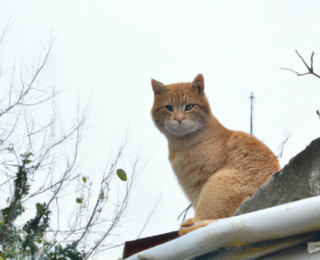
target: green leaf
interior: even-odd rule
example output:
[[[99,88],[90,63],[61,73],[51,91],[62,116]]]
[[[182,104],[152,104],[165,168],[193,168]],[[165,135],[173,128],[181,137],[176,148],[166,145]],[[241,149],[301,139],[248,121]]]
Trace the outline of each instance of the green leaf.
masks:
[[[77,198],[76,201],[77,203],[81,204],[83,202],[82,198]]]
[[[82,179],[85,184],[87,180],[87,179],[88,178],[84,177]]]
[[[127,176],[124,170],[120,169],[118,169],[117,172],[118,177],[123,181],[127,181]]]

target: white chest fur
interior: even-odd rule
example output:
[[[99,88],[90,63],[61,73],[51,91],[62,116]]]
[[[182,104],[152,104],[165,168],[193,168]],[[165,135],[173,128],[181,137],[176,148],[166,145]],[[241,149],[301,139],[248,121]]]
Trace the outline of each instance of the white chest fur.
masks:
[[[181,155],[176,155],[174,159],[174,160],[171,161],[171,165],[174,172],[177,177],[178,181],[184,192],[190,201],[194,209],[196,208],[199,198],[201,190],[200,188],[195,186],[194,183],[195,182],[194,177],[194,173],[192,168],[188,162],[187,158]]]

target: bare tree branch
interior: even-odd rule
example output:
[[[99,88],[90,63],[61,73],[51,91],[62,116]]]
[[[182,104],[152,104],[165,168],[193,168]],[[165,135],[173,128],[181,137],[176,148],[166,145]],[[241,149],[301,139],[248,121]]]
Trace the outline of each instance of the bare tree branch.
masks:
[[[313,60],[314,52],[312,52],[311,59],[311,64],[310,68],[302,57],[298,52],[296,49],[296,51],[297,55],[299,56],[308,70],[310,72],[304,73],[302,73],[302,74],[295,71],[291,69],[287,68],[281,68],[280,66],[280,69],[287,70],[291,71],[297,74],[297,76],[302,76],[311,74],[319,78],[320,78],[320,75],[319,75],[315,73],[314,74],[313,67]]]
[[[89,103],[82,108],[79,101],[73,120],[64,121],[64,113],[60,113],[58,106],[57,95],[61,93],[51,81],[50,60],[54,39],[45,50],[43,55],[31,65],[25,66],[14,63],[13,67],[3,70],[0,63],[0,78],[2,89],[0,96],[0,186],[2,194],[8,194],[8,201],[13,202],[13,207],[18,203],[26,209],[32,204],[40,199],[46,202],[42,204],[44,212],[50,209],[51,215],[50,229],[45,231],[48,244],[43,246],[39,251],[39,259],[56,245],[71,242],[77,244],[77,249],[82,248],[86,253],[87,259],[96,255],[101,252],[124,245],[116,231],[129,222],[127,215],[129,215],[133,189],[144,165],[141,166],[141,155],[139,151],[136,158],[131,164],[131,171],[126,182],[115,178],[117,165],[123,161],[124,154],[128,141],[128,137],[124,138],[117,151],[116,155],[105,168],[97,186],[93,186],[91,182],[81,181],[82,173],[77,172],[80,162],[80,147],[89,111]],[[16,190],[14,184],[16,177],[16,169],[25,163],[20,155],[29,155],[27,179],[28,191],[17,203],[15,199]],[[160,202],[161,196],[147,218],[139,234],[143,232],[150,221]],[[0,36],[0,43],[11,25],[9,22]],[[40,223],[44,213],[38,213],[35,224]],[[74,202],[74,196],[81,199],[81,203]],[[1,203],[6,204],[5,196],[1,196]],[[67,203],[67,213],[63,212]],[[65,216],[68,221],[62,221]]]
[[[86,256],[86,259],[90,259],[90,256],[93,255],[97,254],[97,250],[105,239],[110,235],[113,230],[117,227],[120,221],[123,217],[125,212],[127,209],[132,189],[136,179],[139,175],[139,174],[142,169],[138,169],[138,162],[139,162],[141,158],[139,157],[141,156],[138,152],[136,159],[133,164],[132,167],[132,171],[131,178],[127,180],[126,190],[123,198],[122,198],[120,203],[117,203],[116,207],[114,210],[114,216],[112,220],[110,225],[105,233],[96,241],[94,246],[89,250]]]
[[[51,53],[53,44],[55,39],[52,39],[47,50],[43,59],[40,63],[33,75],[30,81],[26,86],[23,79],[22,72],[20,74],[21,82],[21,86],[20,92],[16,101],[12,103],[11,102],[12,89],[14,85],[15,73],[15,67],[12,73],[9,94],[10,95],[9,102],[9,107],[3,108],[0,112],[0,117],[7,113],[15,107],[18,106],[35,106],[46,102],[50,100],[57,95],[60,91],[55,90],[55,88],[51,86],[48,88],[52,90],[52,94],[48,97],[44,98],[43,94],[38,97],[31,97],[33,96],[28,94],[32,91],[42,91],[42,90],[35,88],[34,85],[39,76],[44,70],[48,62],[49,57]],[[34,99],[36,101],[29,102]],[[39,99],[40,96],[40,101]]]
[[[105,197],[104,192],[105,188],[106,188],[108,193],[110,189],[109,184],[109,183],[115,170],[115,168],[122,154],[124,149],[128,142],[126,138],[125,140],[120,146],[117,154],[115,158],[111,164],[108,174],[106,176],[106,170],[105,172],[101,182],[101,186],[95,206],[92,212],[86,228],[82,235],[77,241],[76,243],[78,243],[81,241],[88,231],[89,227],[91,226],[95,216],[97,212],[97,208],[101,200]]]
[[[280,159],[282,157],[285,144],[287,143],[291,135],[288,134],[287,133],[284,141],[280,143],[278,148],[279,152],[277,158]]]
[[[146,227],[149,223],[150,220],[154,214],[156,210],[160,204],[160,202],[162,198],[162,193],[161,195],[155,204],[152,210],[149,214],[140,232],[137,237],[138,240],[139,238],[143,232]]]
[[[5,35],[12,25],[13,25],[12,16],[10,16],[5,26],[4,25],[4,29],[2,31],[0,38],[0,43],[2,42],[5,36]]]

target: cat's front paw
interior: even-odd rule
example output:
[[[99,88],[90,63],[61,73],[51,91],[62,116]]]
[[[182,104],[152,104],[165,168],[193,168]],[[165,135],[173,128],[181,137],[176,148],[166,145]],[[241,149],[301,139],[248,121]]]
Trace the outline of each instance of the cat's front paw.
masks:
[[[178,232],[179,232],[179,236],[185,235],[186,234],[197,229],[204,227],[213,222],[217,222],[219,220],[207,220],[196,222],[195,222],[193,218],[187,220],[181,224],[181,227]]]
[[[181,223],[180,227],[184,227],[193,225],[195,222],[193,218],[191,218],[187,220],[182,223]]]

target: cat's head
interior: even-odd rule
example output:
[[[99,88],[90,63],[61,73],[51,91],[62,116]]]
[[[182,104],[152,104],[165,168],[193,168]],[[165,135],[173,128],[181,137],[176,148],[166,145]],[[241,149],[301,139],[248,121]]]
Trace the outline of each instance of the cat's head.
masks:
[[[206,124],[210,116],[211,112],[209,104],[204,92],[204,78],[200,73],[192,83],[181,83],[165,85],[155,80],[152,80],[152,86],[154,93],[154,102],[151,113],[154,121],[159,130],[166,135],[169,135],[179,137],[188,136],[200,131]]]

